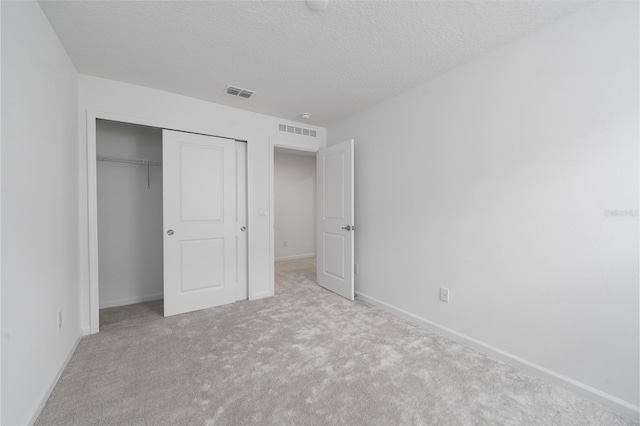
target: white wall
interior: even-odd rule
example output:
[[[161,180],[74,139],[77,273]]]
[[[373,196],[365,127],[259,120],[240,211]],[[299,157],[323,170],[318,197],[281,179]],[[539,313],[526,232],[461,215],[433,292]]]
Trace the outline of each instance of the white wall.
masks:
[[[2,336],[1,329],[2,331],[1,311],[2,299],[1,295],[2,283],[2,264],[1,260],[2,256],[1,251],[1,243],[0,245],[0,379],[2,376],[2,361],[1,363],[2,355],[1,357],[2,349]],[[1,224],[2,210],[1,206],[2,204],[2,198],[0,195],[0,243],[2,240]],[[1,393],[2,386],[0,382],[0,423],[2,418],[2,391]],[[0,43],[0,82],[2,73],[1,71],[2,67],[2,43]],[[0,188],[2,180],[1,178],[2,174],[2,169],[1,165],[2,161],[1,142],[0,145]],[[2,112],[1,101],[0,104],[0,135],[2,131]],[[2,94],[1,83],[0,86],[0,99],[2,99]],[[0,21],[1,23],[2,9],[0,6]],[[0,38],[1,41],[1,35]]]
[[[282,260],[314,256],[316,251],[315,236],[315,223],[316,169],[315,154],[277,151],[274,154],[274,194],[275,216],[275,260]]]
[[[325,129],[313,127],[317,132],[317,138],[279,132],[278,123],[292,124],[285,120],[215,104],[208,102],[170,93],[138,86],[89,76],[79,75],[80,153],[80,233],[81,249],[80,253],[81,315],[83,329],[88,332],[90,326],[89,259],[89,238],[87,184],[87,111],[105,113],[126,119],[133,118],[148,123],[153,122],[155,126],[247,140],[248,155],[249,243],[249,262],[250,298],[265,297],[273,294],[272,280],[273,276],[272,221],[269,216],[259,216],[259,210],[271,211],[271,155],[273,141],[310,149],[317,149],[325,146],[326,134]]]
[[[131,164],[98,161],[97,166],[97,181],[99,264],[99,299],[101,308],[124,305],[163,298],[163,222],[162,167]],[[97,137],[96,150],[98,155],[150,160],[162,162],[162,129],[131,125],[100,120],[97,124]]]
[[[36,2],[2,2],[2,229],[2,422],[7,425],[26,424],[32,420],[79,339],[78,261],[77,72]],[[63,311],[63,326],[59,332],[57,325],[57,314]]]
[[[600,2],[399,96],[328,128],[328,145],[353,137],[356,142],[356,259],[360,267],[356,288],[357,293],[451,332],[541,368],[601,393],[619,408],[637,409],[639,403],[638,220],[639,165],[638,2]],[[607,217],[606,210],[635,210],[635,217]],[[449,287],[452,300],[447,304],[438,300],[438,287]]]

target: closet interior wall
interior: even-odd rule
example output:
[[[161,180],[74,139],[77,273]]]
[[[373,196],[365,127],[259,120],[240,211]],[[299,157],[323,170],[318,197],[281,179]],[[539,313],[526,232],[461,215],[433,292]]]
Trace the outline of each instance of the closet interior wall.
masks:
[[[99,307],[104,308],[118,306],[163,298],[163,227],[162,166],[97,160],[98,249],[99,265]],[[96,147],[98,159],[105,156],[139,160],[148,160],[157,164],[162,163],[162,129],[98,120]]]

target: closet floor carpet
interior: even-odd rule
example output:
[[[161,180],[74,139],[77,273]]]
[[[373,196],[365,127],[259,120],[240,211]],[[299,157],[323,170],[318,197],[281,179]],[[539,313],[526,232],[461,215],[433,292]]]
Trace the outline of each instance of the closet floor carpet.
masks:
[[[466,347],[364,303],[348,301],[315,285],[315,259],[277,262],[276,269],[276,297],[238,303],[163,319],[161,301],[109,309],[101,313],[102,327],[100,333],[83,338],[38,419],[36,425],[183,425],[190,424],[251,425],[322,425],[329,424],[374,425],[418,424],[431,425],[623,425],[635,423],[566,389],[545,382]]]

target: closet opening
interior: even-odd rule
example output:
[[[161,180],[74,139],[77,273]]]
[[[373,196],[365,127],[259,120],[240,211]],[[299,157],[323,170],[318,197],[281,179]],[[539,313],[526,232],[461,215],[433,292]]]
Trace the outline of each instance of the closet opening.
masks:
[[[148,310],[150,314],[163,315],[163,190],[162,167],[162,129],[113,121],[96,120],[96,156],[97,190],[99,303],[101,328],[115,321],[114,314],[120,318],[135,311]],[[135,304],[130,310],[109,309]],[[137,305],[143,302],[156,302]]]
[[[316,283],[316,152],[300,150],[274,146],[273,158],[274,224],[274,269],[276,278],[295,271],[296,275],[300,274],[304,279]],[[275,292],[279,292],[276,284]]]
[[[100,328],[131,317],[170,316],[248,299],[247,142],[232,139],[96,118],[96,142],[95,146],[97,255],[97,322]]]

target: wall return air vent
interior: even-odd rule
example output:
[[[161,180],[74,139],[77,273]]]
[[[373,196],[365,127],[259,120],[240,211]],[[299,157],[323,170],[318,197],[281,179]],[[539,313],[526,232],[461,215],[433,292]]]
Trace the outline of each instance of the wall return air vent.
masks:
[[[230,95],[237,96],[248,99],[256,92],[254,91],[234,86],[228,85],[226,86],[225,92]]]
[[[283,124],[279,124],[278,127],[281,132],[291,133],[301,135],[312,137],[317,137],[317,133],[316,130],[309,129]]]

